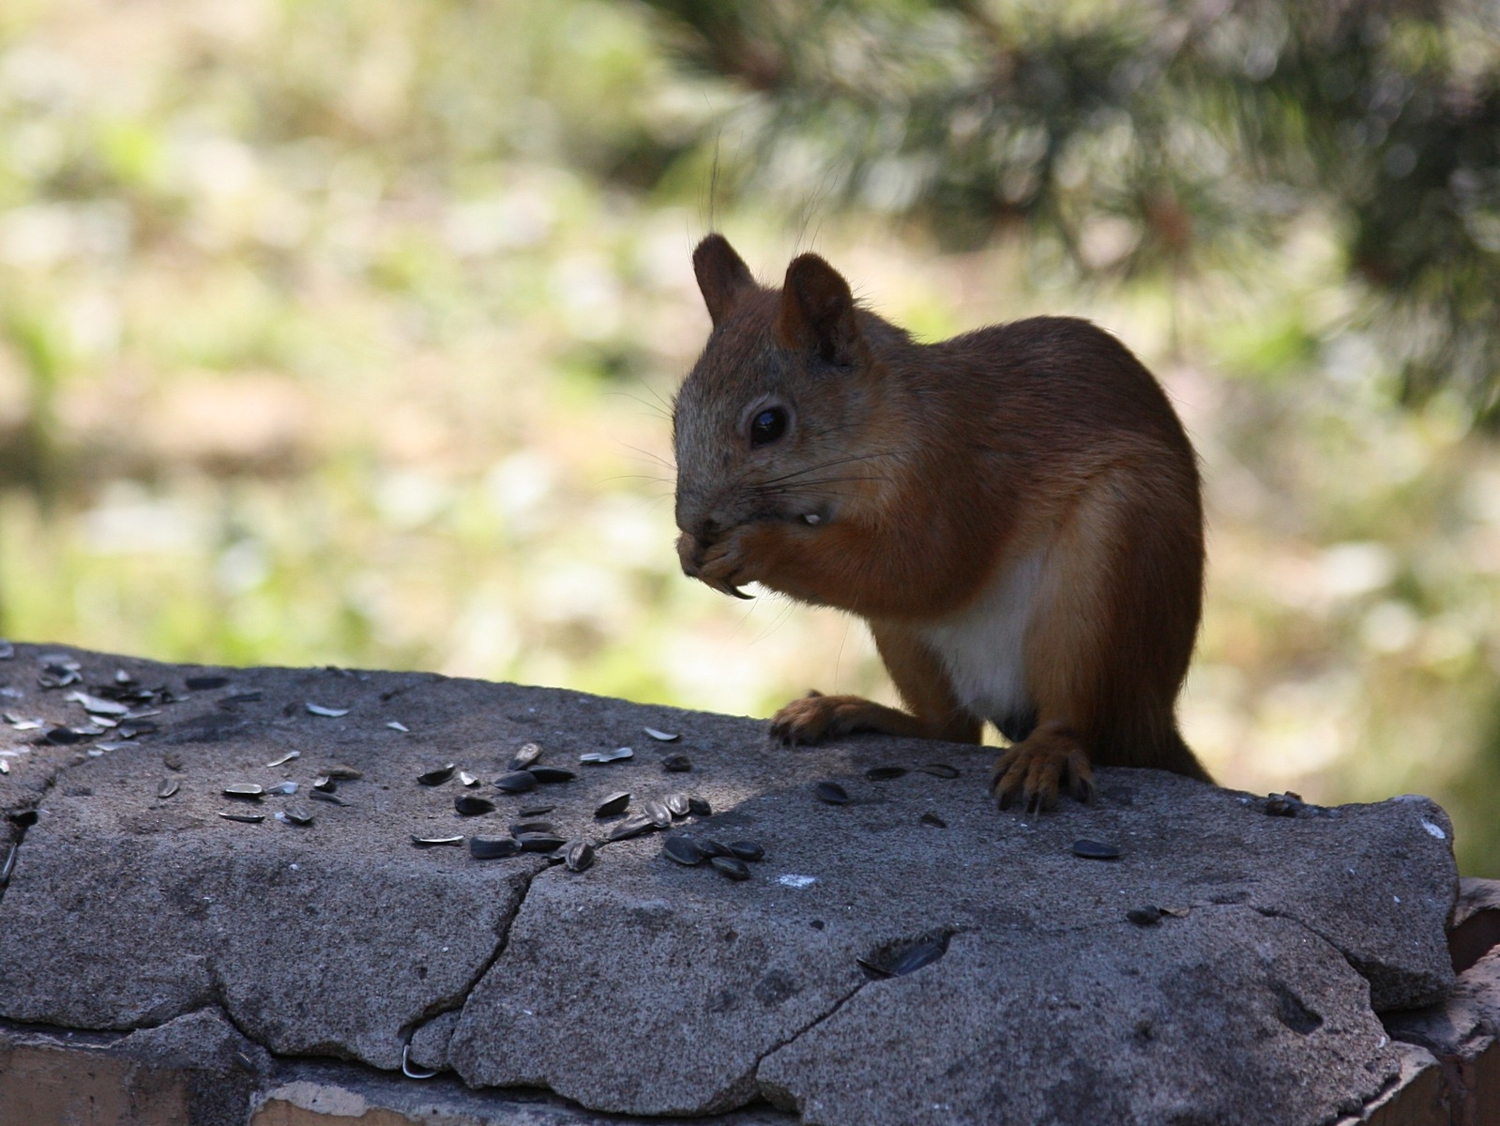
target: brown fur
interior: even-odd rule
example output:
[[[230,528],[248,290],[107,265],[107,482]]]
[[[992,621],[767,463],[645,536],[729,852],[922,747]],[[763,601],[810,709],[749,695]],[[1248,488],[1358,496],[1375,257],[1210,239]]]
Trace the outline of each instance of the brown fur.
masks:
[[[1120,342],[1083,320],[1044,317],[992,327],[925,347],[855,303],[844,279],[816,255],[793,260],[783,290],[763,289],[721,235],[701,242],[693,261],[715,330],[674,404],[679,552],[685,573],[729,594],[751,580],[805,602],[839,607],[865,618],[909,713],[848,696],[812,696],[789,704],[773,719],[772,733],[793,743],[861,729],[977,743],[985,718],[1020,738],[997,760],[992,784],[998,798],[1049,806],[1064,782],[1081,798],[1091,793],[1091,764],[1157,767],[1208,779],[1177,731],[1173,707],[1191,656],[1201,609],[1204,547],[1198,472],[1190,444],[1160,385]],[[966,703],[960,684],[989,670],[958,668],[935,648],[931,628],[983,615],[987,588],[1030,565],[1038,568],[1015,666],[1023,669],[1023,700],[1003,715],[980,715]],[[786,413],[786,434],[757,447],[750,422],[768,408]]]

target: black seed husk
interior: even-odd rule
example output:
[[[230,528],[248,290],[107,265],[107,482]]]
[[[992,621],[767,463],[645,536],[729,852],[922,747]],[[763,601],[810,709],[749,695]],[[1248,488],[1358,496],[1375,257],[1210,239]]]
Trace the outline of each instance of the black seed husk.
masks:
[[[337,783],[334,779],[327,775],[321,775],[316,778],[312,784],[312,789],[317,792],[325,794],[331,794],[335,792],[337,788]]]
[[[917,770],[935,777],[946,779],[953,779],[959,777],[961,772],[950,765],[942,763],[931,763],[916,767]]]
[[[663,853],[671,860],[685,866],[696,866],[702,863],[707,857],[697,843],[687,836],[674,835],[667,838],[663,846]]]
[[[552,822],[537,820],[514,823],[509,826],[510,833],[514,836],[518,836],[523,833],[543,833],[556,834],[556,827]]]
[[[699,796],[693,795],[688,798],[689,813],[702,817],[706,817],[711,815],[711,807],[708,800]]]
[[[228,797],[243,800],[259,801],[265,792],[263,787],[257,784],[245,783],[234,783],[224,787],[222,793]]]
[[[764,858],[765,851],[762,845],[754,841],[743,840],[730,842],[725,846],[729,852],[739,859],[746,861],[758,861]]]
[[[744,862],[733,856],[714,856],[710,862],[714,868],[729,879],[737,881],[745,880],[750,878],[750,870]]]
[[[286,821],[299,826],[307,826],[313,823],[314,817],[311,812],[295,807],[289,807],[279,812]]]
[[[1121,854],[1119,848],[1113,845],[1088,839],[1078,839],[1071,846],[1071,851],[1074,856],[1088,859],[1109,860],[1118,859]]]
[[[502,791],[508,793],[523,793],[535,789],[538,781],[534,774],[526,770],[508,772],[496,778],[494,784]]]
[[[907,768],[899,766],[879,766],[865,770],[864,777],[869,781],[884,781],[897,779],[908,773]]]
[[[157,792],[158,799],[166,799],[171,797],[177,793],[180,787],[180,783],[178,779],[172,778],[168,778],[163,780]]]
[[[628,807],[631,796],[630,792],[620,791],[608,795],[595,810],[595,817],[604,817],[624,812]]]
[[[256,823],[264,821],[266,815],[258,813],[227,812],[221,811],[217,815],[227,820],[248,823]]]
[[[521,843],[512,837],[493,839],[474,837],[469,839],[469,852],[472,857],[480,860],[512,857],[520,854],[522,850]]]
[[[619,841],[631,838],[647,832],[654,831],[656,827],[650,819],[643,815],[638,814],[627,818],[612,827],[607,835],[607,841]]]
[[[449,762],[440,767],[429,770],[419,775],[416,780],[419,784],[427,786],[436,786],[444,783],[451,779],[457,769],[456,764]]]
[[[940,829],[945,829],[948,827],[946,821],[936,814],[928,811],[920,816],[919,820],[921,824]]]
[[[354,768],[344,765],[335,765],[324,770],[324,776],[337,781],[359,780],[363,777],[362,772]]]
[[[675,773],[692,771],[692,765],[687,756],[682,754],[672,754],[662,759],[662,766],[665,771]]]
[[[552,812],[556,807],[552,805],[530,805],[521,808],[518,812],[521,817],[537,817]]]
[[[340,798],[333,792],[326,790],[321,790],[314,788],[308,795],[310,799],[340,806],[348,806],[347,802]]]
[[[813,789],[814,794],[819,800],[829,804],[839,805],[846,804],[850,799],[846,790],[840,784],[830,781],[824,781],[816,784]]]
[[[555,784],[568,782],[576,779],[577,774],[568,769],[552,766],[535,766],[530,768],[529,772],[539,784]]]
[[[576,840],[565,845],[564,862],[569,871],[582,872],[592,866],[595,858],[595,849],[588,841]]]
[[[732,856],[728,846],[712,838],[701,838],[696,841],[698,847],[705,857]]]
[[[555,833],[528,832],[515,834],[515,839],[520,843],[522,851],[529,852],[550,853],[562,847],[566,843],[566,839]]]
[[[1156,925],[1162,917],[1163,913],[1160,909],[1153,905],[1127,911],[1126,916],[1127,920],[1138,926],[1145,927]]]
[[[916,971],[943,957],[947,950],[947,938],[926,940],[909,947],[890,967],[889,972],[894,976],[902,976]]]
[[[671,814],[675,817],[686,817],[690,811],[690,802],[688,796],[682,793],[672,793],[662,800]]]
[[[462,794],[455,798],[454,805],[455,809],[460,815],[473,816],[493,812],[496,808],[495,804],[487,799],[470,794]]]

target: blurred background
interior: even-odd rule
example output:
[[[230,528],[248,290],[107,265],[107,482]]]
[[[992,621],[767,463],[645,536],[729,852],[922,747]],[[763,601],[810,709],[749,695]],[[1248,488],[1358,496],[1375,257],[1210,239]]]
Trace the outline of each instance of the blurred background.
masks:
[[[1186,737],[1225,784],[1331,802],[1431,793],[1455,816],[1462,871],[1500,877],[1500,131],[1500,17],[1479,0],[1197,0],[829,0],[7,0],[0,8],[0,633],[174,660],[422,668],[761,716],[811,686],[893,698],[861,625],[769,597],[738,604],[680,576],[673,551],[669,401],[708,332],[688,257],[700,235],[721,228],[766,282],[808,248],[830,257],[872,307],[927,339],[1041,312],[1092,317],[1134,348],[1165,381],[1203,457],[1211,527],[1206,624],[1182,706]]]

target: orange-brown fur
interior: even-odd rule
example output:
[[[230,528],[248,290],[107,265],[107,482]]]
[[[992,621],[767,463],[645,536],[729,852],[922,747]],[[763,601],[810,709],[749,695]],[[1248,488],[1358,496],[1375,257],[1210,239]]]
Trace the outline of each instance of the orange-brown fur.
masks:
[[[978,743],[986,718],[1019,738],[995,764],[992,785],[999,798],[1049,806],[1064,783],[1080,798],[1092,792],[1090,764],[1159,767],[1205,780],[1207,776],[1178,733],[1173,709],[1194,644],[1202,600],[1203,532],[1197,465],[1189,442],[1160,385],[1120,342],[1083,320],[1037,317],[925,346],[854,303],[843,277],[813,254],[793,260],[783,290],[760,288],[725,239],[710,235],[694,254],[695,267],[715,331],[674,405],[680,559],[686,573],[730,594],[751,580],[802,601],[842,608],[866,619],[908,712],[852,697],[814,695],[790,703],[773,718],[772,733],[791,743],[862,730]],[[1031,607],[1014,647],[996,632],[992,646],[1022,677],[1006,715],[978,714],[961,685],[994,679],[996,699],[1008,692],[1003,672],[959,665],[977,642],[954,643],[951,630],[1005,628],[1010,605]],[[788,420],[784,434],[759,446],[751,422],[779,409]],[[986,595],[1013,578],[1020,595]]]

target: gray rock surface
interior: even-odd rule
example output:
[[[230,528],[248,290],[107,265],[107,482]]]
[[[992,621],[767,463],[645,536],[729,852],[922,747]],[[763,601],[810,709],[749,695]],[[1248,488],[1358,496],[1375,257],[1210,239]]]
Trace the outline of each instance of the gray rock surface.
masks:
[[[1443,932],[1456,890],[1448,818],[1425,798],[1270,816],[1262,800],[1154,772],[1103,770],[1098,802],[1035,817],[996,812],[983,787],[989,750],[872,737],[793,751],[767,745],[760,723],[537,689],[411,674],[279,669],[221,670],[227,684],[188,692],[184,677],[212,673],[78,652],[86,686],[106,685],[123,662],[142,684],[164,683],[183,699],[161,705],[157,733],[25,752],[28,775],[0,775],[0,808],[37,811],[0,904],[0,1018],[78,1028],[131,1030],[218,1008],[243,1035],[278,1056],[344,1057],[394,1071],[409,1040],[413,1064],[451,1068],[469,1085],[541,1085],[602,1113],[712,1114],[767,1097],[814,1123],[1267,1121],[1321,1123],[1370,1101],[1399,1068],[1375,1013],[1433,1003],[1454,981]],[[658,834],[605,845],[587,872],[550,868],[536,855],[477,862],[459,848],[414,848],[411,834],[504,836],[525,808],[548,804],[561,836],[601,839],[616,819],[595,819],[596,804],[615,789],[632,792],[632,812],[677,790],[709,799],[713,816],[680,820],[674,832],[765,845],[746,882],[668,861]],[[37,650],[22,646],[0,674],[25,695],[11,709],[81,723],[82,706],[35,687]],[[578,779],[510,796],[488,784],[528,740]],[[297,781],[300,792],[247,804],[221,795],[226,783]],[[342,806],[309,799],[308,784],[334,763],[363,772],[337,789]],[[416,784],[418,773],[450,761],[484,780],[477,790]],[[865,779],[869,767],[942,761],[963,775]],[[1120,860],[1080,860],[1069,848],[1080,837],[1118,845]],[[496,812],[462,819],[452,803],[464,791],[493,799]],[[901,976],[878,978],[923,942],[935,961]],[[580,765],[580,753],[627,745],[634,757],[606,765]],[[818,779],[837,779],[852,800],[825,805],[810,790]],[[693,760],[692,773],[664,773],[660,759],[679,752]],[[273,819],[289,806],[315,815],[305,828]],[[258,825],[220,819],[219,811],[265,813]],[[34,737],[0,727],[0,750]],[[674,744],[650,740],[645,725],[681,734]],[[310,715],[308,702],[348,714]]]

